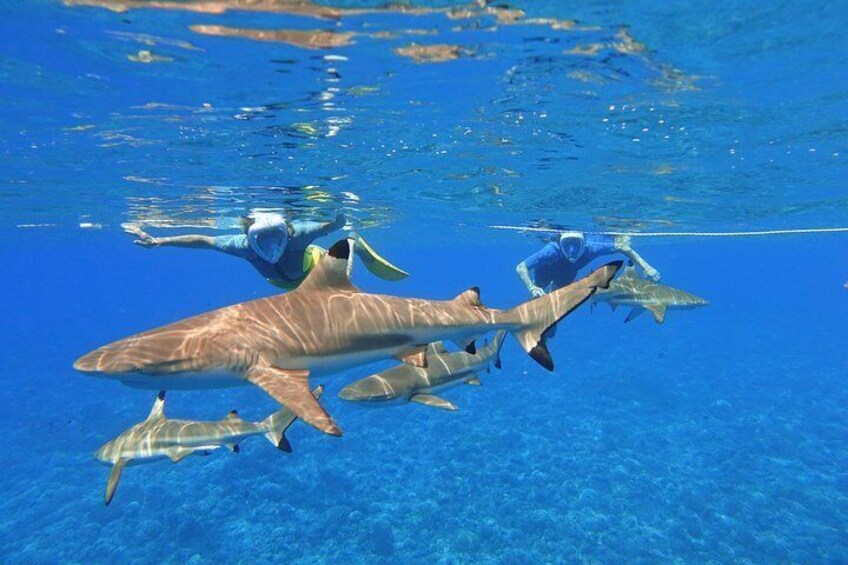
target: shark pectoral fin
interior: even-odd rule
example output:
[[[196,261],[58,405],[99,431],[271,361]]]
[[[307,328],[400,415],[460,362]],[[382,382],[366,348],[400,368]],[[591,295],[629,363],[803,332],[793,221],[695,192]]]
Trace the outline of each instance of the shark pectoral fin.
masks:
[[[421,393],[413,395],[410,399],[410,401],[433,407],[452,411],[456,411],[457,409],[456,405],[451,402],[430,394]]]
[[[247,372],[246,379],[260,388],[306,423],[325,433],[338,436],[342,436],[342,430],[332,419],[309,390],[308,380],[309,370],[285,370],[273,367],[255,367]]]
[[[618,305],[618,304],[613,302],[609,302],[610,307],[613,312],[615,311]]]
[[[395,356],[395,358],[411,366],[422,368],[427,368],[428,364],[426,356],[426,347],[418,347],[399,354]]]
[[[105,496],[105,504],[109,505],[113,497],[121,477],[122,471],[123,469],[129,461],[128,459],[119,459],[113,466],[108,477]]]
[[[467,384],[477,386],[481,386],[482,384],[481,380],[477,377],[471,377],[465,381]]]
[[[269,430],[265,435],[265,438],[280,450],[288,453],[292,453],[292,448],[285,434],[288,429],[298,418],[287,408],[283,408],[270,416],[261,423]],[[312,391],[312,395],[316,400],[320,398],[324,390],[324,385],[319,385]]]
[[[631,321],[639,316],[644,313],[645,310],[641,307],[636,306],[632,308],[630,312],[624,321],[626,323]]]
[[[195,450],[193,449],[181,448],[175,450],[170,454],[168,456],[173,463],[177,463],[189,455],[191,455]]]
[[[360,236],[356,236],[355,252],[368,270],[373,274],[384,280],[395,281],[406,279],[410,274],[394,265],[380,255]]]
[[[654,317],[657,324],[663,324],[667,308],[666,309],[666,305],[658,304],[656,305],[649,305],[644,307],[651,311]]]

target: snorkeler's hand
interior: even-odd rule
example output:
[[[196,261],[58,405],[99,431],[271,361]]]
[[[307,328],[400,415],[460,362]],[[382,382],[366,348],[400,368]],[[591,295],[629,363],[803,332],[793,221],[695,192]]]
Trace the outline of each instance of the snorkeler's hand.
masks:
[[[133,242],[136,244],[148,248],[160,246],[160,243],[158,239],[151,236],[145,232],[139,227],[133,224],[123,224],[124,231],[129,234],[138,238]]]
[[[534,285],[528,288],[531,298],[531,299],[535,299],[545,295],[546,293],[542,288]]]
[[[659,281],[661,277],[661,273],[652,267],[649,266],[645,268],[645,276],[655,282]]]

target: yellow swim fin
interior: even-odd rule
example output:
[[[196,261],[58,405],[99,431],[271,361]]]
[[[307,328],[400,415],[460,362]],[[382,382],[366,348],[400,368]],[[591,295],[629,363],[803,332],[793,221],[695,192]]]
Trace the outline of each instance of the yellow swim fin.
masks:
[[[355,236],[355,244],[354,248],[357,255],[370,272],[382,279],[390,281],[396,281],[404,279],[408,277],[409,273],[397,267],[381,256],[360,236]]]
[[[304,254],[302,268],[304,275],[308,274],[327,252],[324,248],[314,244],[307,247]]]

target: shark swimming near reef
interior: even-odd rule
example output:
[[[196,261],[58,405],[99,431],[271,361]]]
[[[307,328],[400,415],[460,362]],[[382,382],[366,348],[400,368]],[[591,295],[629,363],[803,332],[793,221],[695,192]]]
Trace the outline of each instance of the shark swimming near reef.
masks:
[[[457,410],[456,405],[435,395],[440,390],[463,383],[479,385],[478,373],[487,368],[491,362],[500,369],[499,354],[506,332],[500,329],[496,335],[493,342],[480,348],[473,354],[464,351],[448,352],[442,342],[436,342],[428,345],[426,350],[427,368],[418,367],[402,364],[349,384],[339,392],[339,396],[347,401],[375,403],[389,403],[393,401],[408,401],[449,410]]]
[[[247,384],[256,385],[311,426],[331,435],[342,435],[341,429],[310,393],[308,377],[335,372],[383,359],[395,358],[416,366],[427,366],[425,351],[430,342],[449,339],[473,354],[477,337],[490,330],[507,329],[531,357],[550,371],[554,366],[543,336],[544,331],[583,303],[600,287],[606,287],[621,265],[621,261],[607,264],[570,285],[505,311],[483,307],[477,288],[469,289],[451,300],[441,301],[368,294],[355,287],[349,279],[354,241],[347,239],[335,243],[295,291],[221,308],[113,342],[84,355],[73,364],[75,369],[88,374],[116,379],[129,386],[154,389],[173,388],[200,389]]]
[[[593,305],[600,302],[607,302],[614,311],[618,305],[632,306],[632,309],[624,321],[629,322],[643,313],[647,310],[653,314],[656,323],[663,324],[667,309],[684,310],[709,305],[708,301],[692,294],[669,286],[659,284],[639,276],[633,266],[627,266],[620,276],[612,281],[606,289],[599,289],[592,297]]]
[[[100,448],[95,454],[95,459],[113,466],[107,482],[105,501],[107,505],[111,502],[125,466],[151,462],[167,458],[176,463],[191,454],[208,454],[213,450],[226,446],[235,452],[239,452],[239,444],[243,439],[255,435],[262,435],[280,450],[291,453],[291,447],[285,435],[286,431],[297,418],[287,409],[282,409],[260,422],[250,422],[242,420],[234,409],[223,420],[207,422],[169,419],[164,415],[165,391],[160,391],[147,418],[124,432]],[[323,386],[318,386],[311,393],[317,400],[323,392]]]

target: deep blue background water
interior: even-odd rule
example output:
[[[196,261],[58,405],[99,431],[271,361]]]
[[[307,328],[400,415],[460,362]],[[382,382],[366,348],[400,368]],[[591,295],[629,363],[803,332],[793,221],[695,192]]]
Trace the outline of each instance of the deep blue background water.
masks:
[[[445,393],[461,410],[451,414],[417,405],[368,410],[337,398],[343,385],[391,363],[364,367],[328,378],[324,403],[347,433],[338,440],[297,423],[288,433],[295,453],[282,455],[260,439],[244,442],[242,452],[128,468],[111,507],[101,504],[108,470],[91,456],[102,443],[146,416],[155,394],[76,374],[70,366],[77,356],[109,341],[202,311],[273,293],[245,262],[206,251],[134,248],[118,226],[128,220],[224,229],[253,206],[290,206],[306,217],[329,218],[340,207],[352,216],[376,248],[413,274],[403,283],[380,282],[358,265],[353,280],[365,290],[444,299],[479,284],[486,305],[509,308],[527,297],[513,270],[542,240],[485,227],[493,223],[636,229],[745,229],[845,225],[846,55],[843,6],[691,2],[663,8],[647,3],[588,2],[569,10],[557,3],[534,3],[527,12],[602,26],[590,40],[607,41],[623,23],[651,49],[649,58],[574,59],[561,53],[577,42],[543,27],[523,26],[453,33],[442,16],[343,20],[341,29],[431,27],[486,56],[421,67],[392,55],[389,43],[360,39],[355,46],[327,52],[190,34],[185,27],[197,22],[264,27],[324,27],[300,18],[239,13],[219,17],[150,10],[119,14],[46,2],[0,4],[7,26],[0,69],[0,247],[3,267],[0,384],[5,436],[0,491],[0,556],[8,563],[433,562],[446,563],[633,562],[845,563],[848,559],[848,356],[843,328],[848,308],[846,235],[634,241],[640,252],[663,273],[665,282],[711,300],[709,308],[671,313],[661,327],[646,316],[624,325],[625,312],[584,306],[563,322],[551,347],[557,370],[544,372],[508,338],[501,370],[483,376],[484,387],[458,387]],[[245,418],[263,419],[275,406],[263,393],[247,388],[169,393],[167,411],[173,417],[215,419],[236,407]],[[125,58],[146,46],[113,31],[149,34],[194,42],[203,52],[159,44],[150,48],[177,61],[143,66]],[[662,63],[701,78],[696,91],[656,85]],[[336,109],[322,110],[329,64],[342,69]],[[566,78],[572,71],[593,72],[599,83]],[[295,122],[310,122],[322,135],[304,136]],[[354,86],[378,86],[376,93],[352,96]],[[133,108],[153,101],[175,106],[150,110]],[[348,62],[327,62],[329,53],[346,55]],[[102,223],[102,229],[79,229],[80,222]],[[273,110],[241,110],[276,102]]]
[[[843,562],[848,556],[844,526],[848,513],[846,357],[840,321],[848,314],[840,260],[848,248],[838,237],[645,246],[643,252],[664,270],[667,281],[711,299],[711,307],[671,314],[661,327],[645,316],[623,325],[624,313],[583,307],[563,323],[551,347],[558,370],[547,374],[509,340],[503,354],[504,369],[484,376],[484,387],[460,387],[445,394],[461,408],[452,414],[416,405],[371,410],[349,405],[334,396],[343,384],[372,370],[352,370],[327,380],[325,403],[347,432],[343,439],[328,438],[300,424],[289,430],[294,454],[280,454],[260,439],[243,443],[243,452],[128,468],[111,507],[101,505],[107,471],[90,454],[106,440],[145,416],[154,394],[75,374],[69,365],[76,356],[106,341],[213,307],[269,293],[247,265],[212,253],[133,249],[112,233],[94,233],[60,242],[33,242],[4,256],[11,283],[3,297],[5,317],[2,397],[7,427],[2,509],[3,547],[7,562],[98,561],[292,562],[401,560],[457,562],[628,561]],[[524,298],[511,268],[532,246],[501,240],[449,248],[393,248],[389,237],[374,242],[411,269],[414,277],[400,284],[379,283],[360,267],[354,278],[365,290],[396,290],[399,294],[446,297],[480,283],[485,303],[504,308]],[[171,393],[166,410],[175,417],[217,418],[236,406],[246,418],[260,419],[274,407],[260,391],[245,389]]]

